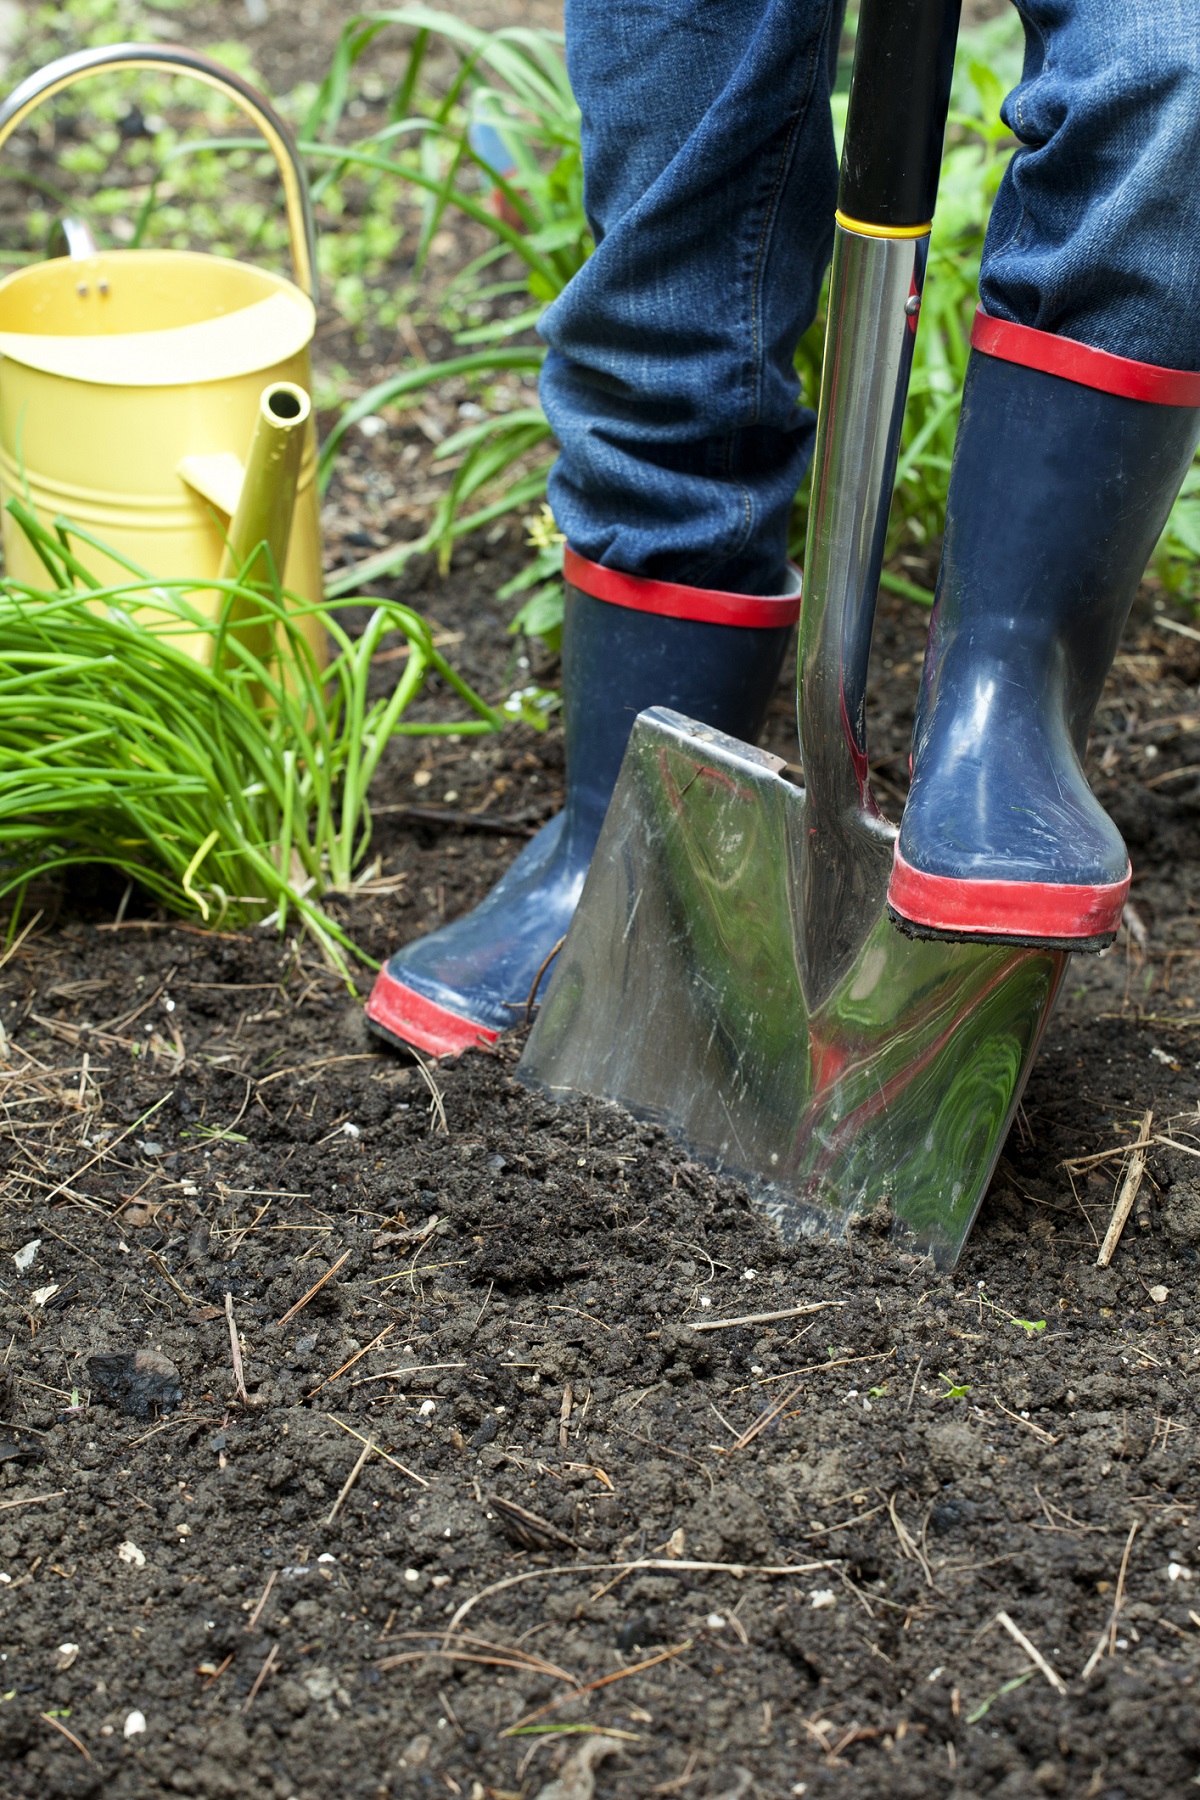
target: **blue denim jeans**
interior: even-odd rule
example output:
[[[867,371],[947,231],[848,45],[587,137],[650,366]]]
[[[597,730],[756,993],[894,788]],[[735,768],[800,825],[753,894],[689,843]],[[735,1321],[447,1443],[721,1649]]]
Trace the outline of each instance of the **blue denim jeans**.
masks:
[[[832,239],[837,174],[828,102],[843,0],[566,0],[569,75],[582,110],[586,203],[598,247],[540,324],[549,348],[540,394],[562,450],[549,485],[558,526],[583,557],[632,574],[748,593],[781,592],[790,508],[811,454],[815,420],[799,403],[793,349],[813,318]],[[1200,7],[1197,0],[1015,0],[1026,28],[1026,65],[1003,113],[1020,144],[999,191],[985,245],[980,297],[989,313],[1157,365],[1200,371]]]

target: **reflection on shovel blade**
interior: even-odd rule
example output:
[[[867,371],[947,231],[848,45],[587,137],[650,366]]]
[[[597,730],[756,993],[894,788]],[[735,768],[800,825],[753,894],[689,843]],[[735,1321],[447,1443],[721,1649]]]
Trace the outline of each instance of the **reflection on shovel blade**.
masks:
[[[911,941],[889,922],[884,904],[891,843],[878,823],[863,816],[838,824],[839,881],[822,881],[817,836],[806,796],[780,776],[776,759],[658,707],[638,719],[583,895],[518,1071],[525,1084],[558,1095],[578,1093],[611,1100],[664,1125],[703,1161],[744,1181],[788,1236],[845,1229],[851,1218],[889,1206],[897,1230],[947,1264],[958,1258],[1002,1146],[1066,965],[1065,954],[1010,947]]]

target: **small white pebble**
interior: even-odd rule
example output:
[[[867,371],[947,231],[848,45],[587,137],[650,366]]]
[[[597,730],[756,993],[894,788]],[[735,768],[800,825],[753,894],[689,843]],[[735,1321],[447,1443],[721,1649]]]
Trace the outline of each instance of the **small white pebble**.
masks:
[[[419,1411],[419,1417],[426,1418],[430,1416],[436,1411],[436,1403],[431,1399],[426,1399],[421,1404]]]
[[[725,1628],[726,1622],[725,1618],[720,1614],[713,1612],[708,1615],[705,1622],[707,1627],[714,1630],[720,1630]]]
[[[357,1139],[361,1137],[361,1128],[356,1124],[350,1121],[345,1121],[341,1128],[342,1134],[346,1137],[352,1139]]]
[[[747,1268],[743,1273],[742,1280],[750,1281],[756,1278],[757,1272],[754,1268]]]
[[[938,1680],[944,1672],[944,1666],[938,1665],[926,1678],[930,1684]]]
[[[439,1589],[449,1584],[452,1578],[449,1575],[442,1573],[433,1576],[431,1579],[432,1586]]]
[[[836,1606],[836,1593],[831,1589],[818,1589],[813,1591],[810,1596],[810,1604],[813,1609],[819,1609]]]
[[[1163,1303],[1168,1299],[1169,1291],[1166,1286],[1157,1283],[1148,1290],[1150,1299],[1159,1305]]]
[[[59,1283],[51,1283],[34,1291],[31,1297],[38,1308],[44,1307],[48,1300],[59,1291]]]
[[[792,1796],[801,1796],[807,1793],[807,1783],[801,1781],[793,1784],[790,1791]]]
[[[320,1554],[317,1558],[318,1564],[331,1564],[336,1562],[337,1558],[333,1553],[326,1552]]]
[[[191,1535],[191,1527],[185,1523],[181,1523],[176,1526],[176,1531],[179,1537],[185,1538]]]
[[[1188,1580],[1192,1579],[1192,1571],[1184,1565],[1174,1561],[1168,1564],[1167,1573],[1168,1577],[1171,1581]]]
[[[118,1546],[117,1553],[119,1560],[129,1565],[140,1569],[144,1567],[146,1562],[145,1553],[131,1540],[125,1540]]]
[[[764,1369],[762,1365],[752,1364],[750,1367],[750,1372],[756,1374],[760,1374],[764,1373]]]
[[[123,1728],[123,1735],[127,1740],[147,1730],[147,1724],[144,1714],[136,1709],[129,1712],[125,1720]]]
[[[444,804],[452,805],[460,798],[457,790],[451,789],[446,792],[443,797]]]
[[[65,1642],[58,1646],[56,1656],[56,1672],[64,1672],[72,1666],[79,1655],[80,1647],[77,1643]]]
[[[405,1569],[404,1578],[408,1583],[417,1583],[421,1579],[420,1572],[413,1568]]]
[[[376,414],[368,414],[358,421],[358,427],[362,434],[368,438],[372,439],[384,433],[387,428],[385,419]]]
[[[427,769],[418,769],[412,776],[413,785],[419,789],[423,788],[429,785],[432,780],[432,772]]]
[[[700,1308],[711,1308],[712,1304],[711,1298],[707,1296],[702,1296],[699,1301]]]

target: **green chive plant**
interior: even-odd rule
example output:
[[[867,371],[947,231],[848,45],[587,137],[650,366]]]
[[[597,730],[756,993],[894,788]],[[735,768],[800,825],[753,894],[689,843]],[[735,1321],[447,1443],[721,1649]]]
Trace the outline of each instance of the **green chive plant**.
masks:
[[[485,734],[510,722],[510,713],[489,706],[444,660],[421,616],[398,603],[379,601],[359,634],[352,637],[333,606],[320,609],[333,649],[330,664],[321,668],[300,628],[304,607],[276,587],[233,581],[157,582],[127,563],[129,580],[101,586],[76,554],[76,543],[116,553],[65,520],[50,532],[17,500],[9,507],[36,548],[48,575],[45,588],[0,581],[0,897],[22,891],[33,880],[85,863],[116,867],[171,911],[213,923],[302,924],[343,974],[359,951],[321,902],[323,893],[350,888],[371,839],[367,786],[393,734]],[[464,702],[462,721],[415,724],[405,714],[432,672]],[[367,696],[371,662],[386,632],[402,632],[409,650],[393,692],[379,699]],[[210,652],[202,662],[179,645],[206,636]]]

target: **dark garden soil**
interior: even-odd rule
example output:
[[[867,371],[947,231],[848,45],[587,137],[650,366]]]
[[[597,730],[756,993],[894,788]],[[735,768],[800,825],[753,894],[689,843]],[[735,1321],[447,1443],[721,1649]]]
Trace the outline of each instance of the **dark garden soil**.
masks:
[[[47,911],[3,967],[3,1420],[0,1436],[0,1792],[17,1795],[473,1796],[696,1795],[1183,1795],[1200,1769],[1200,1478],[1195,1465],[1200,1219],[1195,1014],[1198,773],[1187,773],[1200,647],[1161,627],[1148,594],[1099,721],[1096,780],[1134,849],[1136,910],[1112,953],[1076,963],[991,1195],[956,1272],[942,1275],[866,1231],[843,1244],[781,1245],[735,1185],[693,1166],[660,1134],[603,1105],[548,1105],[513,1081],[518,1043],[424,1073],[366,1037],[360,1009],[304,945],[114,916],[118,891],[47,893]],[[375,882],[342,908],[357,935],[379,954],[478,898],[521,842],[478,826],[541,819],[560,794],[560,742],[517,728],[509,740],[400,745],[378,795],[381,806],[437,808],[440,823],[382,811]],[[508,646],[489,596],[509,564],[503,546],[413,596],[461,639],[455,654],[489,692],[503,691]],[[883,780],[899,783],[923,621],[915,607],[885,602],[873,723]],[[1127,1145],[1154,1110],[1145,1200],[1107,1272],[1093,1266]],[[770,742],[789,753],[791,698],[781,685]],[[122,1379],[136,1351],[150,1351],[150,1399]],[[789,1308],[811,1309],[766,1325],[691,1326]],[[237,1395],[226,1307],[237,1328],[247,1402]]]
[[[686,1800],[1064,1795],[1124,1800],[1185,1796],[1200,1777],[1200,1315],[1200,936],[1200,643],[1168,626],[1176,609],[1146,589],[1096,724],[1092,773],[1135,859],[1134,901],[1112,952],[1075,961],[991,1193],[956,1271],[941,1273],[865,1228],[843,1243],[783,1245],[735,1184],[695,1166],[662,1134],[600,1104],[551,1105],[514,1081],[520,1039],[429,1071],[368,1038],[359,1005],[303,941],[214,933],[158,919],[102,876],[41,894],[0,974],[0,1795],[32,1796],[549,1800],[680,1795]],[[549,733],[398,742],[375,790],[377,869],[334,909],[376,957],[476,902],[562,795],[561,736]],[[441,577],[420,564],[394,588],[436,620],[458,666],[493,699],[553,668],[511,636],[495,590],[521,563],[520,530],[501,527]],[[463,397],[451,391],[385,434],[355,435],[325,523],[333,564],[417,527],[429,440]],[[870,720],[880,800],[899,810],[925,617],[906,601],[883,601]],[[1148,1111],[1152,1139],[1138,1205],[1108,1271],[1096,1249]],[[767,726],[770,747],[796,760],[789,674]],[[365,386],[384,350],[368,344],[353,367]],[[455,716],[432,689],[416,715]]]

